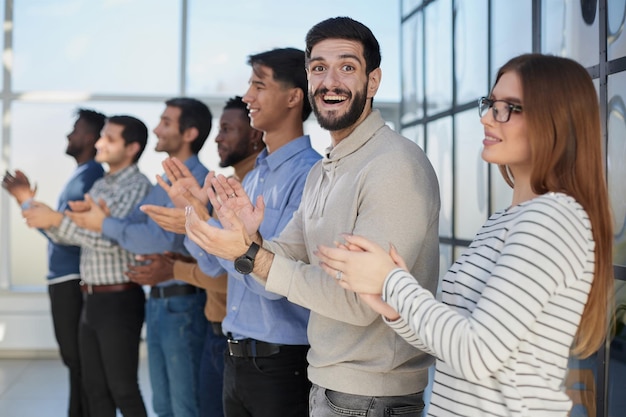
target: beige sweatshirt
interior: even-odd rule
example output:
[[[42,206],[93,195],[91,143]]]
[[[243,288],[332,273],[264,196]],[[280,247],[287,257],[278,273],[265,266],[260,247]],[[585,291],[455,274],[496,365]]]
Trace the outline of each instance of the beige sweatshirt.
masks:
[[[423,287],[432,291],[436,290],[439,264],[438,219],[440,205],[438,184],[434,170],[423,151],[414,143],[398,134],[386,126],[378,111],[373,111],[363,123],[333,149],[328,149],[324,158],[312,168],[306,183],[300,207],[279,237],[270,242],[264,242],[264,247],[276,254],[268,278],[266,289],[288,297],[293,302],[311,310],[308,332],[311,348],[308,355],[310,381],[322,387],[351,394],[373,396],[394,396],[420,392],[427,386],[428,369],[434,358],[411,346],[386,325],[380,316],[363,303],[355,293],[344,290],[317,265],[319,261],[313,253],[319,244],[330,246],[345,232],[362,235],[386,247],[392,241]]]

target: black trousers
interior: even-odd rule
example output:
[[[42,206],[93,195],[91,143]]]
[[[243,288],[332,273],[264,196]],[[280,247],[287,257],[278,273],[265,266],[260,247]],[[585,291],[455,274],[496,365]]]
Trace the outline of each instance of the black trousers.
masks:
[[[226,417],[308,417],[308,398],[311,385],[307,377],[307,365],[306,356],[309,346],[282,346],[280,352],[268,357],[248,358],[232,357],[226,352],[225,361],[223,397],[224,401],[224,411]]]
[[[83,379],[88,398],[90,417],[115,417],[118,408],[124,417],[145,417],[147,414],[138,383],[138,370],[140,334],[145,314],[145,294],[140,286],[127,291],[85,294],[83,310],[80,323],[79,340]]]
[[[69,388],[70,394],[68,412],[68,417],[88,417],[88,411],[86,395],[83,388],[79,350],[78,334],[80,317],[83,304],[83,296],[80,290],[79,279],[76,279],[50,285],[48,287],[54,331],[62,361],[69,371]]]

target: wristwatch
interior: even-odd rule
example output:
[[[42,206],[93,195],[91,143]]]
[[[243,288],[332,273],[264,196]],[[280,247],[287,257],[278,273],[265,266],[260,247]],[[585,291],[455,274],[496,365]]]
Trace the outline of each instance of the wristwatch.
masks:
[[[236,271],[242,274],[249,274],[253,271],[254,265],[255,257],[260,247],[257,243],[253,242],[245,254],[235,259],[234,264]]]

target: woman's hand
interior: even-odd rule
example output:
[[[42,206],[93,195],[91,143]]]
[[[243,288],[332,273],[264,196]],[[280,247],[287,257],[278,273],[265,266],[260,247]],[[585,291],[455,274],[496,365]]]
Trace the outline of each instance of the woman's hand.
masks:
[[[361,236],[344,235],[345,243],[335,248],[320,245],[315,255],[319,257],[321,267],[331,276],[336,279],[342,287],[359,293],[370,294],[381,294],[385,279],[392,270],[399,267],[406,269],[406,266],[392,244],[389,254],[380,246]]]

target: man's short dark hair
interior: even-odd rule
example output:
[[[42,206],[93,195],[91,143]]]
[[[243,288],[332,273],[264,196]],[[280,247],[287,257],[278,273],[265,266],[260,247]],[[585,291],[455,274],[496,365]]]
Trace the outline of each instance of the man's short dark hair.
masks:
[[[147,143],[148,135],[148,130],[145,124],[137,118],[126,115],[117,115],[109,117],[107,121],[110,123],[123,126],[122,136],[126,145],[136,142],[140,145],[140,149],[135,156],[133,162],[137,162],[144,150]]]
[[[356,41],[362,44],[364,56],[366,64],[366,74],[370,74],[374,70],[380,66],[381,60],[380,46],[377,40],[369,28],[361,23],[348,17],[335,17],[323,21],[317,24],[310,29],[306,36],[306,56],[307,64],[311,56],[311,51],[316,44],[327,39],[344,39]]]
[[[303,100],[302,121],[306,120],[312,111],[311,106],[307,98],[308,83],[305,68],[305,57],[303,51],[295,48],[279,48],[248,56],[248,64],[254,67],[256,65],[263,65],[273,70],[273,79],[291,88],[300,88],[303,93]]]
[[[234,109],[238,109],[243,111],[249,119],[247,105],[243,100],[241,96],[235,96],[228,99],[223,109],[223,110]]]
[[[177,97],[168,100],[164,103],[168,106],[179,108],[181,112],[179,120],[179,128],[181,135],[187,129],[194,127],[198,130],[198,136],[191,144],[191,150],[193,154],[198,154],[204,144],[210,133],[212,125],[212,115],[207,105],[200,101],[192,98],[184,97]]]
[[[98,139],[104,126],[107,117],[103,114],[93,110],[84,108],[78,108],[76,111],[77,118],[83,120],[89,128],[90,132],[94,134],[96,140]]]

